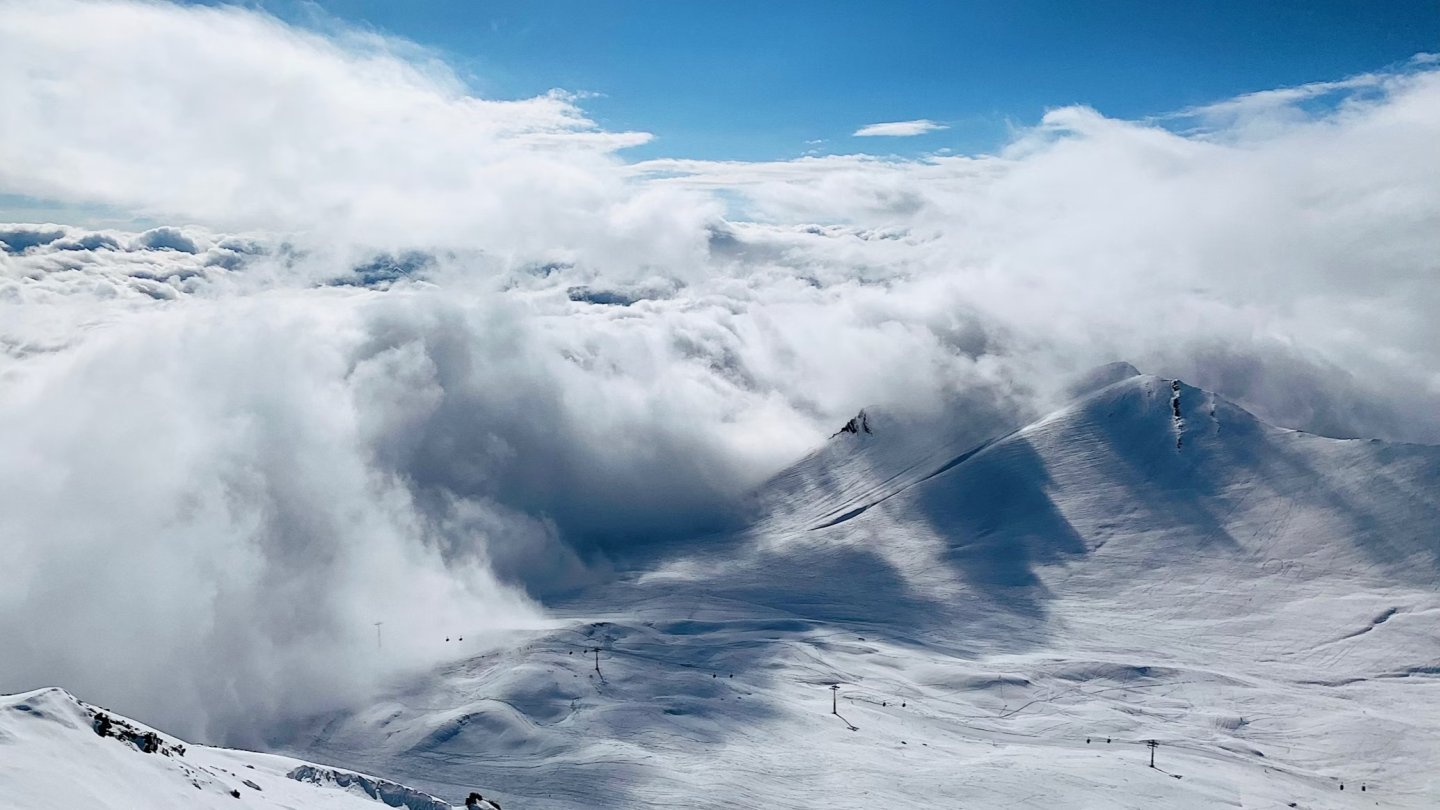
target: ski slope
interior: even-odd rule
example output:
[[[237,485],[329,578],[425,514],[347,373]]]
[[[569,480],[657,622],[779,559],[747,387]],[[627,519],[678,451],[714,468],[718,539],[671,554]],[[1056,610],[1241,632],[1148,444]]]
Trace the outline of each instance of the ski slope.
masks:
[[[1212,393],[1117,366],[1103,373],[1074,404],[1026,426],[970,425],[954,414],[927,425],[872,414],[769,482],[755,497],[762,513],[744,532],[695,540],[554,608],[562,626],[457,660],[360,711],[332,714],[291,731],[289,752],[386,774],[452,799],[481,784],[509,807],[1279,807],[1440,807],[1440,540],[1440,448],[1325,438],[1272,427]]]
[[[185,744],[144,725],[82,703],[64,691],[53,688],[0,697],[0,807],[39,810],[50,808],[144,808],[155,810],[206,808],[274,808],[278,810],[360,810],[400,806],[409,810],[449,810],[450,804],[392,782],[284,757]],[[495,808],[487,802],[475,806],[487,810]]]

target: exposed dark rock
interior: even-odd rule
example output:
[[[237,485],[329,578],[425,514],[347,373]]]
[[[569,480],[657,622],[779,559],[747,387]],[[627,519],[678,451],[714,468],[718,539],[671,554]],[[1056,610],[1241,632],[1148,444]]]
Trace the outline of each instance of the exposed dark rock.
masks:
[[[858,434],[862,432],[866,434],[873,434],[866,412],[862,409],[858,414],[847,422],[841,429],[831,436],[831,439],[843,433]]]
[[[123,720],[114,719],[102,712],[95,712],[93,716],[92,727],[99,736],[113,738],[133,746],[143,753],[160,753],[166,756],[184,756],[185,749],[182,744],[167,741],[158,733],[151,731],[142,731]]]

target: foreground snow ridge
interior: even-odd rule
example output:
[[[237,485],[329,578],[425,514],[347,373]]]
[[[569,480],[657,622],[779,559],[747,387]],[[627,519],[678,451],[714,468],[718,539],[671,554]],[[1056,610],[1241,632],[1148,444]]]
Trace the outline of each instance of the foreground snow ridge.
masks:
[[[50,688],[0,697],[0,808],[43,810],[47,808],[148,808],[154,810],[190,808],[314,808],[318,810],[363,810],[386,806],[411,810],[451,810],[452,805],[427,794],[385,780],[280,756],[188,745],[144,725],[81,702],[62,689]],[[484,801],[467,806],[484,810],[495,810],[496,805]]]

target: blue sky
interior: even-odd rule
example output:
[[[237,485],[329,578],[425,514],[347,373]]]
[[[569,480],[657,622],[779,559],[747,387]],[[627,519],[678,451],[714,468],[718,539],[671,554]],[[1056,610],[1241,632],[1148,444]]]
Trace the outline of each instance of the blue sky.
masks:
[[[993,152],[1052,108],[1084,103],[1115,119],[1145,119],[1253,92],[1339,79],[1402,65],[1417,53],[1440,53],[1440,0],[1179,3],[1040,0],[957,2],[688,2],[561,0],[245,0],[238,4],[326,34],[355,27],[417,42],[451,67],[481,98],[528,99],[556,88],[583,94],[578,105],[606,132],[650,132],[654,140],[619,153],[629,161],[663,158],[747,161],[785,160],[808,154],[856,154],[915,157],[947,151],[964,154]],[[154,222],[135,211],[104,204],[97,192],[62,201],[11,185],[0,189],[0,220],[146,225]],[[854,137],[866,125],[917,119],[936,122],[933,131],[914,137]],[[105,56],[126,72],[146,63],[122,52]],[[1303,103],[1318,108],[1346,95],[1318,95]],[[161,34],[163,57],[184,50]],[[1194,127],[1193,119],[1163,119],[1164,126]],[[80,68],[100,56],[82,52]],[[151,81],[179,81],[174,72]]]
[[[1114,117],[1142,118],[1253,91],[1340,78],[1440,49],[1440,1],[1390,0],[1383,2],[1066,2],[1062,0],[1008,0],[1004,2],[588,2],[584,0],[443,0],[402,4],[388,0],[322,0],[317,4],[267,0],[261,6],[289,21],[312,21],[326,15],[407,38],[440,51],[483,95],[522,98],[553,88],[599,94],[582,105],[605,128],[654,132],[654,142],[626,153],[632,160],[658,156],[751,160],[784,158],[817,151],[912,154],[946,148],[967,152],[989,150],[1004,140],[1011,125],[1034,124],[1046,108],[1082,102]],[[865,124],[912,119],[931,119],[949,128],[918,137],[855,139],[850,134]]]

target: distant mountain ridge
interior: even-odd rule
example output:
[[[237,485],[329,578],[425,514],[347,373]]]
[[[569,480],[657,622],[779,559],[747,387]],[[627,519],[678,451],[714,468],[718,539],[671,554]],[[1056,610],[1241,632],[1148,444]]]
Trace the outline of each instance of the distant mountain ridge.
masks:
[[[1248,506],[1240,497],[1242,485],[1264,489],[1266,498],[1283,497],[1347,527],[1352,546],[1384,551],[1385,559],[1374,561],[1395,575],[1435,569],[1440,554],[1429,527],[1440,524],[1440,508],[1433,493],[1440,490],[1440,447],[1332,439],[1267,425],[1230,401],[1177,380],[1137,374],[1126,364],[1115,364],[1082,387],[1091,389],[1075,402],[1031,424],[986,436],[992,426],[963,427],[944,437],[917,433],[923,426],[888,423],[883,415],[870,418],[873,434],[837,433],[823,448],[770,480],[759,497],[777,506],[761,522],[766,529],[826,529],[857,518],[869,510],[914,488],[947,486],[938,479],[946,477],[969,493],[974,486],[962,465],[985,467],[996,491],[988,505],[977,501],[963,511],[972,516],[996,507],[1020,490],[1044,489],[1049,497],[1074,493],[1091,500],[1105,486],[1132,499],[1145,490],[1166,501],[1170,515],[1184,515],[1213,532],[1218,522],[1241,518]],[[1004,463],[1024,453],[1039,455],[1033,480]],[[1076,508],[1073,515],[1085,535],[1089,511]],[[1151,519],[1176,524],[1158,512],[1166,510],[1156,503]],[[995,522],[1022,519],[1014,514]]]

